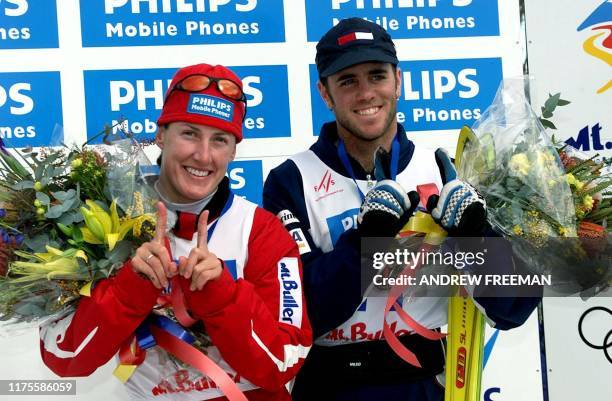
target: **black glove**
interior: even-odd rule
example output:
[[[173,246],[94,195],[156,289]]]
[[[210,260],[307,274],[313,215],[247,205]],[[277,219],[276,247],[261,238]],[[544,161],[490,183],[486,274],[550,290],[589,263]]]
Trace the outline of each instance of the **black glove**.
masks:
[[[362,237],[392,237],[396,236],[412,215],[419,202],[419,196],[414,190],[407,194],[400,184],[388,178],[388,171],[384,168],[389,158],[387,152],[380,147],[376,153],[375,164],[375,176],[378,182],[366,195],[361,207],[357,220],[358,224],[358,229]]]
[[[443,186],[439,196],[433,195],[427,200],[427,208],[434,220],[438,223],[452,236],[470,236],[474,237],[481,236],[486,228],[487,222],[486,202],[473,186],[468,183],[457,178],[457,173],[450,158],[444,149],[438,148],[434,154],[442,177]]]

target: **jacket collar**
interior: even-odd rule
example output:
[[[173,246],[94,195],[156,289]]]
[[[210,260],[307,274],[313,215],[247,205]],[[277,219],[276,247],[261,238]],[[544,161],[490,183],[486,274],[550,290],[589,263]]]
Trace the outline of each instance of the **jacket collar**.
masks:
[[[337,148],[338,135],[336,121],[324,123],[317,142],[310,147],[310,150],[314,152],[325,164],[333,170],[342,175],[350,178],[350,174],[346,170],[338,157]],[[414,143],[407,138],[407,134],[402,125],[398,123],[397,126],[400,148],[400,153],[398,169],[398,174],[404,170],[408,165],[414,152]],[[368,175],[373,175],[372,172],[366,172],[357,161],[349,155],[349,159],[356,179],[362,180],[366,180]]]
[[[219,217],[225,204],[230,194],[229,181],[228,177],[224,177],[220,183],[216,192],[210,202],[197,215],[192,213],[177,211],[177,221],[173,229],[174,234],[179,237],[188,240],[192,240],[194,232],[197,232],[197,226],[199,217],[204,210],[209,210],[208,222],[213,221]]]

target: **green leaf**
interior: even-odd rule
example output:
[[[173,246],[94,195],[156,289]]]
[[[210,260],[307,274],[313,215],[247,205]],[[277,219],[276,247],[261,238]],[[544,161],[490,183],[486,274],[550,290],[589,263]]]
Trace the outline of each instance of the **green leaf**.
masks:
[[[73,231],[73,227],[71,227],[61,223],[62,222],[56,222],[57,226],[60,230],[63,233],[67,236],[72,236]]]
[[[51,195],[56,199],[62,202],[66,200],[68,197],[68,196],[67,192],[63,191],[59,191],[55,192],[52,192]]]
[[[560,93],[556,93],[558,94],[552,95],[549,94],[549,98],[547,99],[545,103],[545,107],[548,111],[553,112],[557,106],[558,103],[560,98]]]
[[[554,129],[556,130],[557,129],[555,125],[550,121],[545,119],[539,118],[541,119],[539,119],[543,126],[547,128]]]
[[[572,102],[563,99],[559,99],[557,106],[565,106],[571,103]]]
[[[63,205],[52,205],[45,214],[46,219],[47,218],[54,219],[58,218],[62,215],[64,211],[63,209]]]
[[[21,177],[21,178],[25,178],[31,176],[28,172],[18,160],[12,156],[4,153],[0,151],[0,157],[2,158],[3,162],[7,164],[12,172]]]
[[[67,226],[71,225],[75,223],[80,222],[75,219],[77,214],[80,215],[80,213],[76,213],[72,212],[73,213],[64,213],[61,217],[57,219],[57,223],[60,223]]]
[[[119,241],[115,246],[112,251],[106,251],[106,255],[109,261],[113,264],[118,263],[122,263],[126,261],[130,255],[132,250],[132,246],[131,242],[127,241]]]
[[[37,165],[34,171],[34,176],[35,180],[40,181],[43,176],[43,174],[45,166],[43,163],[41,163]],[[34,160],[36,160],[35,158]]]
[[[24,181],[17,183],[10,187],[14,190],[18,190],[16,191],[27,189],[33,189],[34,185],[34,182],[32,181]]]
[[[68,211],[73,207],[74,203],[74,199],[73,198],[68,200],[67,201],[62,203],[59,205],[62,212],[63,213],[67,212]]]
[[[24,240],[24,244],[30,249],[34,252],[46,252],[45,245],[49,244],[50,240],[48,234],[40,234],[36,236],[31,238],[27,237]]]
[[[584,192],[584,194],[593,195],[597,193],[607,189],[608,188],[612,185],[612,180],[607,180],[609,181],[604,181]]]
[[[50,200],[49,196],[42,192],[36,192],[36,199],[40,201],[42,205],[48,205],[50,204]]]
[[[546,118],[550,118],[553,117],[553,113],[545,108],[543,107],[541,108],[542,112],[542,117]]]
[[[84,241],[83,240],[83,237],[82,232],[78,226],[74,226],[72,235],[75,241],[80,242]]]
[[[66,168],[62,167],[55,167],[49,171],[49,175],[56,177],[60,176],[65,175],[66,171]]]
[[[73,217],[73,221],[76,223],[79,223],[84,221],[84,218],[82,214],[77,209],[76,211],[72,213]]]
[[[47,156],[46,157],[44,160],[44,164],[46,165],[50,165],[54,162],[60,157],[62,156],[62,152],[58,151],[59,152],[56,152]]]

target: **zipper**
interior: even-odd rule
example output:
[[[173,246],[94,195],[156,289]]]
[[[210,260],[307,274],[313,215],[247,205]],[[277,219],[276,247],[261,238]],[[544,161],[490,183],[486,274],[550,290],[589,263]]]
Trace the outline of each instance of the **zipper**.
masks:
[[[375,182],[372,178],[370,174],[367,174],[366,178],[367,180],[367,186],[368,190],[372,188],[375,184]]]

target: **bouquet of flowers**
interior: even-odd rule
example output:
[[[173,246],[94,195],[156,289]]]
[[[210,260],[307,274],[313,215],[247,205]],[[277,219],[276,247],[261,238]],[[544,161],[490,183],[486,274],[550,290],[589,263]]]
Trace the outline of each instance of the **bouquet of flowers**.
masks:
[[[71,147],[9,150],[0,142],[0,320],[16,323],[29,322],[41,323],[43,319],[57,317],[72,310],[80,295],[87,293],[87,285],[99,279],[108,277],[128,259],[134,249],[154,235],[155,215],[149,212],[153,206],[146,200],[153,200],[139,175],[142,166],[149,164],[140,144],[129,138],[105,148]]]
[[[540,119],[535,115],[524,96],[522,82],[503,81],[494,101],[471,130],[464,127],[458,146],[464,156],[458,170],[459,175],[474,185],[487,200],[490,224],[511,241],[515,254],[534,272],[551,274],[555,288],[567,293],[582,291],[596,287],[600,290],[607,286],[610,279],[611,244],[607,221],[612,214],[610,195],[612,176],[606,172],[606,162],[597,162],[597,157],[585,158],[567,146],[555,145],[547,135]],[[549,118],[556,106],[568,104],[557,95],[550,97],[543,109],[544,116]]]
[[[577,235],[582,238],[604,238],[610,233],[612,227],[608,227],[608,221],[612,222],[612,159],[602,159],[597,155],[588,157],[567,144],[555,144],[558,153],[565,171],[565,177],[570,187],[576,211],[577,225]]]

